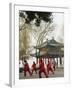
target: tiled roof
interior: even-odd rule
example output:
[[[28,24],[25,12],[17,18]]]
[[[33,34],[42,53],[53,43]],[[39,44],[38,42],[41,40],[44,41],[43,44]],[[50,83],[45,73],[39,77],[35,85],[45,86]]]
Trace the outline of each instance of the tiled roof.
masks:
[[[35,47],[36,48],[41,48],[51,46],[60,47],[64,47],[63,43],[60,43],[53,39],[49,40],[48,40],[42,44]]]

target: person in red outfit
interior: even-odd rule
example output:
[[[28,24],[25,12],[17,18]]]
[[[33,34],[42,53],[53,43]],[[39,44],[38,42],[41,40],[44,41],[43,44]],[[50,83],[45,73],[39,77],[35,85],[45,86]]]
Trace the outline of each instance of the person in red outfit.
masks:
[[[26,76],[26,72],[27,72],[31,75],[30,76],[32,75],[30,70],[29,65],[25,59],[24,64],[24,76]]]
[[[32,74],[33,74],[34,70],[37,75],[37,71],[35,62],[33,62],[32,67]]]
[[[50,70],[54,75],[54,69],[53,71],[52,65],[50,61],[48,61],[47,67],[48,75]]]
[[[43,78],[41,76],[42,71],[44,73],[47,78],[48,76],[45,69],[44,64],[45,63],[41,60],[40,59],[39,66],[39,78]]]

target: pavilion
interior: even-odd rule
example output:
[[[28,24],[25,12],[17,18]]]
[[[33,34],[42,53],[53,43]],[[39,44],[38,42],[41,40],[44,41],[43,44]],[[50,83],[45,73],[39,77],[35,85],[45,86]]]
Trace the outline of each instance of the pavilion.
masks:
[[[40,45],[34,46],[35,50],[36,48],[36,53],[32,54],[31,55],[31,56],[36,57],[37,61],[38,64],[40,58],[44,58],[44,60],[47,59],[49,60],[51,57],[53,60],[57,59],[57,64],[59,67],[62,63],[62,58],[64,58],[64,44],[62,43],[60,43],[55,40],[54,39],[53,37],[51,40],[46,40],[46,42],[45,42]],[[59,60],[58,61],[58,59],[59,59]]]

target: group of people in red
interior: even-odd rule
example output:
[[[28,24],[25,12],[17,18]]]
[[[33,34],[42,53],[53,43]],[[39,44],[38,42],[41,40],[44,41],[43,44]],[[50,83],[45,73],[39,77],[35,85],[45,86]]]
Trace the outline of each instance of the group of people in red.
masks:
[[[43,72],[47,79],[49,77],[48,74],[49,76],[49,71],[51,71],[54,75],[55,65],[56,64],[52,64],[48,59],[48,64],[46,65],[47,67],[46,69],[43,61],[42,59],[40,60],[39,61],[39,67],[37,69],[36,64],[37,63],[33,62],[32,67],[32,68],[31,70],[28,63],[25,59],[24,64],[24,76],[26,76],[26,72],[28,72],[30,75],[31,77],[33,73],[35,70],[36,75],[38,70],[39,72],[38,71],[39,74],[39,78],[43,78],[42,77],[41,75]]]

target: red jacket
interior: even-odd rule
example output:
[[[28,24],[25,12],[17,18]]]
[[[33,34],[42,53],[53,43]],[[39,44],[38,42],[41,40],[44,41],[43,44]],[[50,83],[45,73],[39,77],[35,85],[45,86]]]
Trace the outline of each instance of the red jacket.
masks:
[[[51,64],[50,61],[47,65],[47,68],[51,68]]]
[[[25,71],[29,70],[29,66],[27,62],[25,65],[24,63],[24,71]]]
[[[32,67],[34,69],[36,69],[36,64],[33,64]]]
[[[44,70],[45,69],[44,64],[44,62],[41,62],[39,66],[40,70]]]

